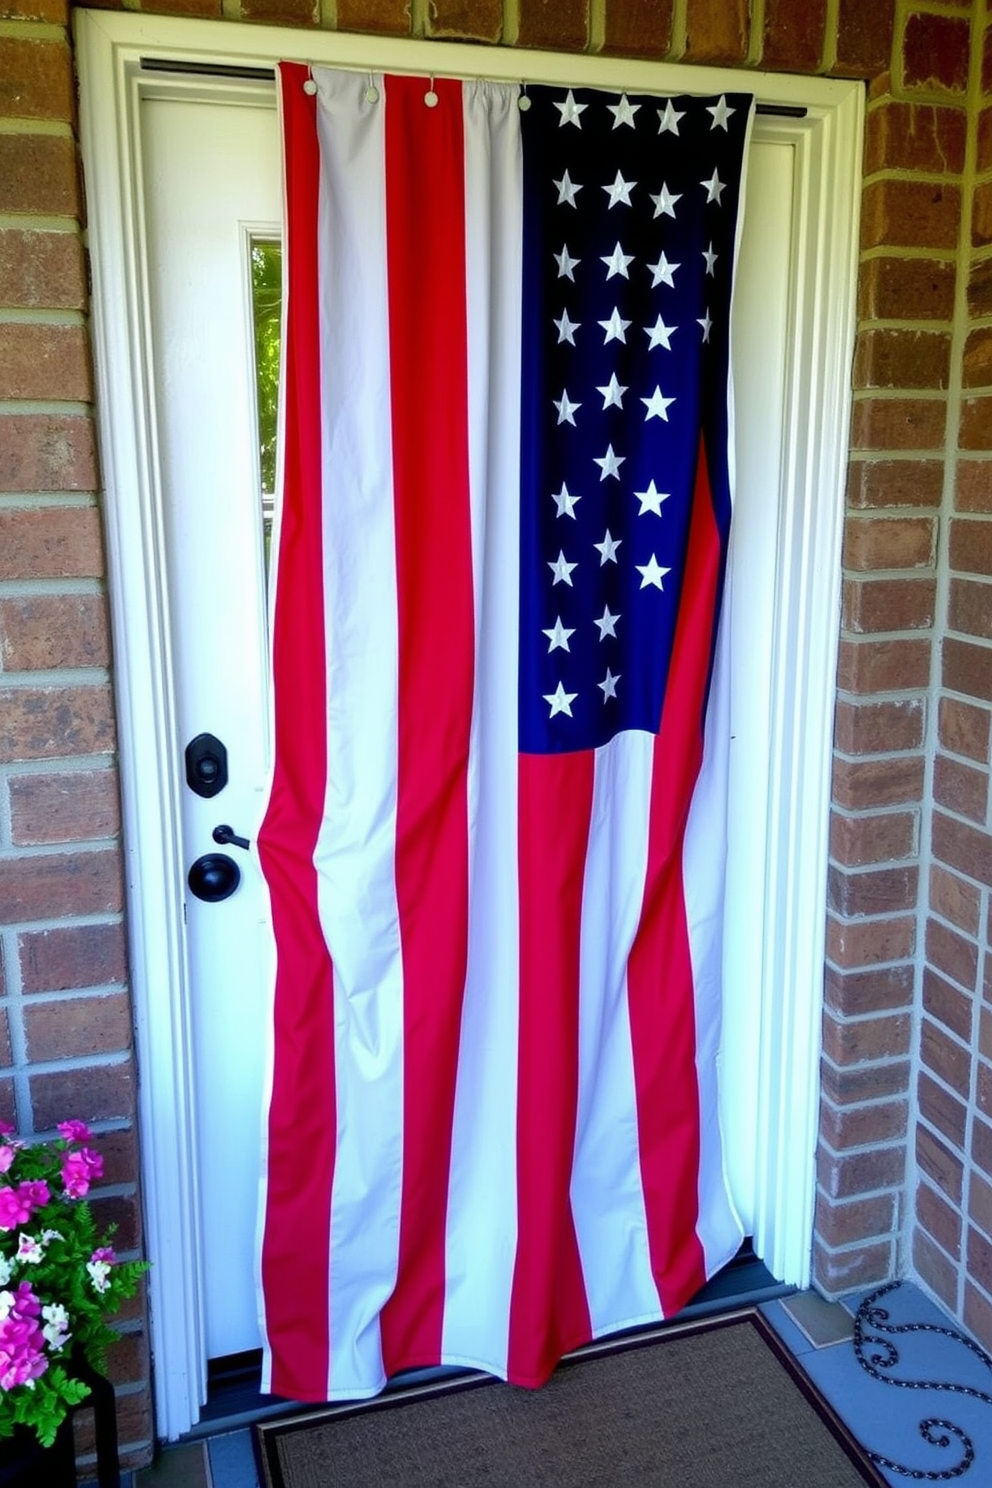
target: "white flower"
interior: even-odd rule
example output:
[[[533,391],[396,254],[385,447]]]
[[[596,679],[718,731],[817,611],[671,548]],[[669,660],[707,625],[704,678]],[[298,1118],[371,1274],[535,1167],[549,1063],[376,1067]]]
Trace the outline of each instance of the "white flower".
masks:
[[[32,1236],[22,1232],[19,1236],[19,1242],[16,1257],[18,1261],[29,1264],[38,1264],[43,1258],[44,1250],[42,1244]]]
[[[13,1270],[12,1262],[4,1256],[0,1255],[0,1287],[6,1287],[11,1278]]]
[[[64,1236],[59,1231],[52,1229],[45,1229],[42,1234],[42,1243],[46,1246],[54,1240],[63,1240]]]
[[[4,1290],[0,1292],[0,1322],[8,1317],[14,1305],[15,1300],[14,1295],[10,1290]]]
[[[58,1350],[64,1347],[70,1336],[68,1327],[69,1317],[67,1310],[60,1304],[54,1303],[42,1307],[42,1315],[45,1321],[42,1331],[45,1338],[54,1350]]]
[[[102,1294],[108,1290],[110,1285],[109,1276],[111,1265],[104,1261],[91,1261],[86,1264],[86,1269],[90,1276],[93,1287],[97,1292]],[[4,1294],[0,1294],[1,1301]]]

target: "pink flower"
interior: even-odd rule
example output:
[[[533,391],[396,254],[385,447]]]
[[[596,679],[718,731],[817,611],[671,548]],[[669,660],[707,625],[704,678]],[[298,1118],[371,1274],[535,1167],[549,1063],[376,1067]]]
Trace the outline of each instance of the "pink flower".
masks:
[[[112,1265],[116,1263],[116,1256],[112,1247],[99,1247],[91,1254],[91,1260],[106,1263]]]
[[[103,1158],[92,1149],[84,1148],[64,1155],[61,1168],[62,1178],[66,1193],[71,1198],[81,1198],[86,1195],[93,1180],[103,1175]]]
[[[14,1134],[15,1127],[9,1123],[0,1120],[0,1135],[6,1136]]]
[[[44,1351],[45,1338],[42,1330],[35,1319],[41,1314],[41,1304],[27,1282],[22,1282],[15,1293],[8,1291],[0,1293],[0,1388],[9,1389],[25,1384],[33,1387],[33,1383],[49,1366]]]
[[[23,1184],[17,1190],[7,1186],[0,1186],[0,1230],[9,1231],[17,1228],[29,1220],[33,1211],[31,1202],[22,1194]]]
[[[0,1145],[0,1173],[4,1173],[8,1171],[14,1160],[15,1154],[14,1149],[6,1143]]]
[[[57,1128],[61,1136],[68,1141],[87,1141],[91,1139],[92,1134],[87,1124],[79,1120],[74,1119],[60,1123]]]

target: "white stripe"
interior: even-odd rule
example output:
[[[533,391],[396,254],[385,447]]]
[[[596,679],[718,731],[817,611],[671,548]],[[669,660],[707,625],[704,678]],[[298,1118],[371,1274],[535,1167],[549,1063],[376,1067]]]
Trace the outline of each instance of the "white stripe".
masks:
[[[328,783],[323,824],[315,852],[321,922],[334,964],[335,1064],[338,1120],[336,1165],[332,1192],[329,1291],[331,1353],[328,1398],[367,1395],[384,1384],[379,1315],[396,1284],[402,1168],[403,1066],[403,977],[394,872],[397,772],[397,610],[389,404],[389,363],[384,162],[385,101],[381,79],[379,104],[365,101],[368,75],[313,69],[319,88],[318,126],[321,150],[319,226],[325,613],[328,663]]]
[[[573,1213],[594,1335],[661,1317],[660,1297],[651,1270],[638,1141],[636,1095],[625,969],[641,915],[647,862],[654,735],[630,730],[596,751],[594,791],[583,893],[580,976],[579,1073],[578,1119],[571,1191]]]
[[[519,404],[521,296],[522,166],[516,89],[482,82],[464,84],[467,296],[469,383],[469,451],[477,650],[469,777],[469,945],[454,1116],[446,1242],[446,1297],[443,1334],[444,1362],[471,1364],[505,1376],[516,1235],[516,1102],[518,1041],[517,728]]]
[[[729,670],[730,652],[728,626],[720,624],[705,726],[703,760],[690,807],[683,846],[683,878],[687,926],[695,996],[697,1085],[699,1093],[700,1149],[697,1234],[704,1253],[707,1278],[734,1257],[743,1239],[743,1228],[733,1204],[725,1174],[718,1094],[723,987],[722,969],[729,746]],[[722,615],[729,616],[729,589],[724,590]]]

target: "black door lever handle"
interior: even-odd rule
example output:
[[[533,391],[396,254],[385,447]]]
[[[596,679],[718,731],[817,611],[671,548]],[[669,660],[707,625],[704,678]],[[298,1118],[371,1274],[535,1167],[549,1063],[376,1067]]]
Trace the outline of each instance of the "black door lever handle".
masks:
[[[250,849],[250,842],[247,838],[237,835],[228,824],[220,824],[213,829],[212,836],[215,842],[222,845],[233,845],[246,850]]]

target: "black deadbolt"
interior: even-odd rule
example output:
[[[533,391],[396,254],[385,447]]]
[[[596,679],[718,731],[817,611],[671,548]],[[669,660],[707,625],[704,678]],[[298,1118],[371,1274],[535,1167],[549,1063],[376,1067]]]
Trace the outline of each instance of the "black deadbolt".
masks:
[[[202,733],[189,742],[185,751],[186,779],[190,788],[201,797],[210,798],[219,793],[228,783],[228,763],[226,746],[215,736],[209,733]]]
[[[200,899],[211,903],[221,901],[231,896],[239,886],[241,878],[240,868],[227,854],[213,853],[199,857],[192,865],[188,874],[188,884],[193,894]]]

